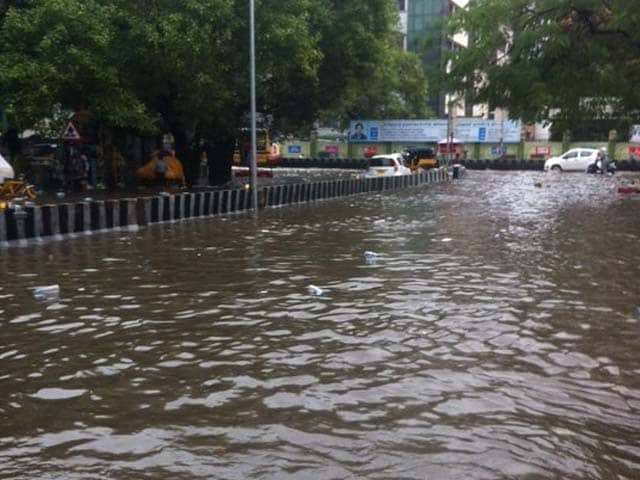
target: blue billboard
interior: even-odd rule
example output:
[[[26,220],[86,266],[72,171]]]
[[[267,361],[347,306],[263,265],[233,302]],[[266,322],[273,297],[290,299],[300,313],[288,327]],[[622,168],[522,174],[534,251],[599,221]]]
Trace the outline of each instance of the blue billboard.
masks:
[[[424,143],[436,143],[448,137],[448,121],[443,119],[434,120],[355,120],[350,122],[349,141],[364,143],[370,142],[401,143],[407,142]],[[521,139],[521,124],[519,120],[507,121],[486,120],[473,118],[467,119],[462,118],[454,120],[454,135],[460,143],[519,143]]]
[[[367,120],[356,120],[351,122],[349,132],[349,141],[365,143],[368,142],[413,142],[422,143],[437,142],[447,136],[447,120],[385,120],[381,121]]]

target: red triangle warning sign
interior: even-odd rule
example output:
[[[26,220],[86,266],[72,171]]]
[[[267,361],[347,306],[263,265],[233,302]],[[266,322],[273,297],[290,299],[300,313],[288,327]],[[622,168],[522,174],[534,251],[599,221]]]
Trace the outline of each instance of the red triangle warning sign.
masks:
[[[63,140],[72,141],[80,141],[82,138],[74,124],[71,122],[69,122],[66,128],[62,137]]]

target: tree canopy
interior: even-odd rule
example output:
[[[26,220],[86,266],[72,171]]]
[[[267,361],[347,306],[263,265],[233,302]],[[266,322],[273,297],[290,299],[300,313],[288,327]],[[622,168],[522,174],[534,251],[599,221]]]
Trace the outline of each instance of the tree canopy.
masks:
[[[584,118],[640,117],[640,90],[636,85],[640,75],[640,31],[637,27],[640,14],[635,1],[628,0],[477,0],[455,15],[449,25],[451,32],[466,32],[469,36],[469,48],[452,51],[450,72],[445,82],[450,90],[464,93],[471,101],[488,103],[491,108],[500,107],[509,109],[510,116],[530,121],[554,119],[554,123],[568,127]]]
[[[61,109],[90,111],[102,124],[145,133],[166,129],[189,144],[196,136],[227,136],[240,125],[249,105],[248,0],[24,0],[4,2],[0,15],[0,101],[11,123],[19,128],[28,128]],[[256,0],[258,109],[282,131],[303,130],[319,119],[344,123],[352,116],[388,117],[393,116],[414,117],[424,114],[427,95],[425,77],[417,57],[398,49],[397,12],[388,0]]]

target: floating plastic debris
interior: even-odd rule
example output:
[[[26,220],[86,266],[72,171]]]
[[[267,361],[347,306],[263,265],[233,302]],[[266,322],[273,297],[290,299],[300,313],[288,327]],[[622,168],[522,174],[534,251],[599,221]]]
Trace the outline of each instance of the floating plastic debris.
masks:
[[[447,242],[451,242],[452,240],[452,238],[444,238],[440,241],[447,243]]]
[[[324,290],[321,288],[317,286],[313,285],[309,285],[307,288],[308,293],[315,296],[321,296],[324,294]]]
[[[75,398],[79,397],[87,393],[87,389],[73,389],[51,388],[44,388],[29,396],[33,398],[44,400],[63,400]]]
[[[368,264],[375,264],[379,260],[380,256],[381,255],[377,253],[372,251],[366,251],[364,252],[365,262]]]
[[[35,299],[40,300],[54,300],[59,297],[60,289],[59,285],[55,284],[57,285],[42,286],[34,288],[33,293]]]

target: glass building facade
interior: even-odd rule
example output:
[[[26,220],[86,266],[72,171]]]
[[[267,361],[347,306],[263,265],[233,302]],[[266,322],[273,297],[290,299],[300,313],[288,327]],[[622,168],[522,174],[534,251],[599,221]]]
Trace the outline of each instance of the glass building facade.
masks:
[[[407,0],[407,50],[419,53],[425,66],[432,68],[445,68],[443,55],[446,49],[450,48],[450,42],[443,34],[443,28],[447,18],[455,7],[451,0]],[[444,96],[436,93],[430,100],[429,105],[433,112],[441,117],[445,114]]]
[[[438,24],[447,13],[449,0],[408,0],[408,7],[407,24],[408,46],[409,51],[420,51],[425,40],[434,34],[438,33]]]

